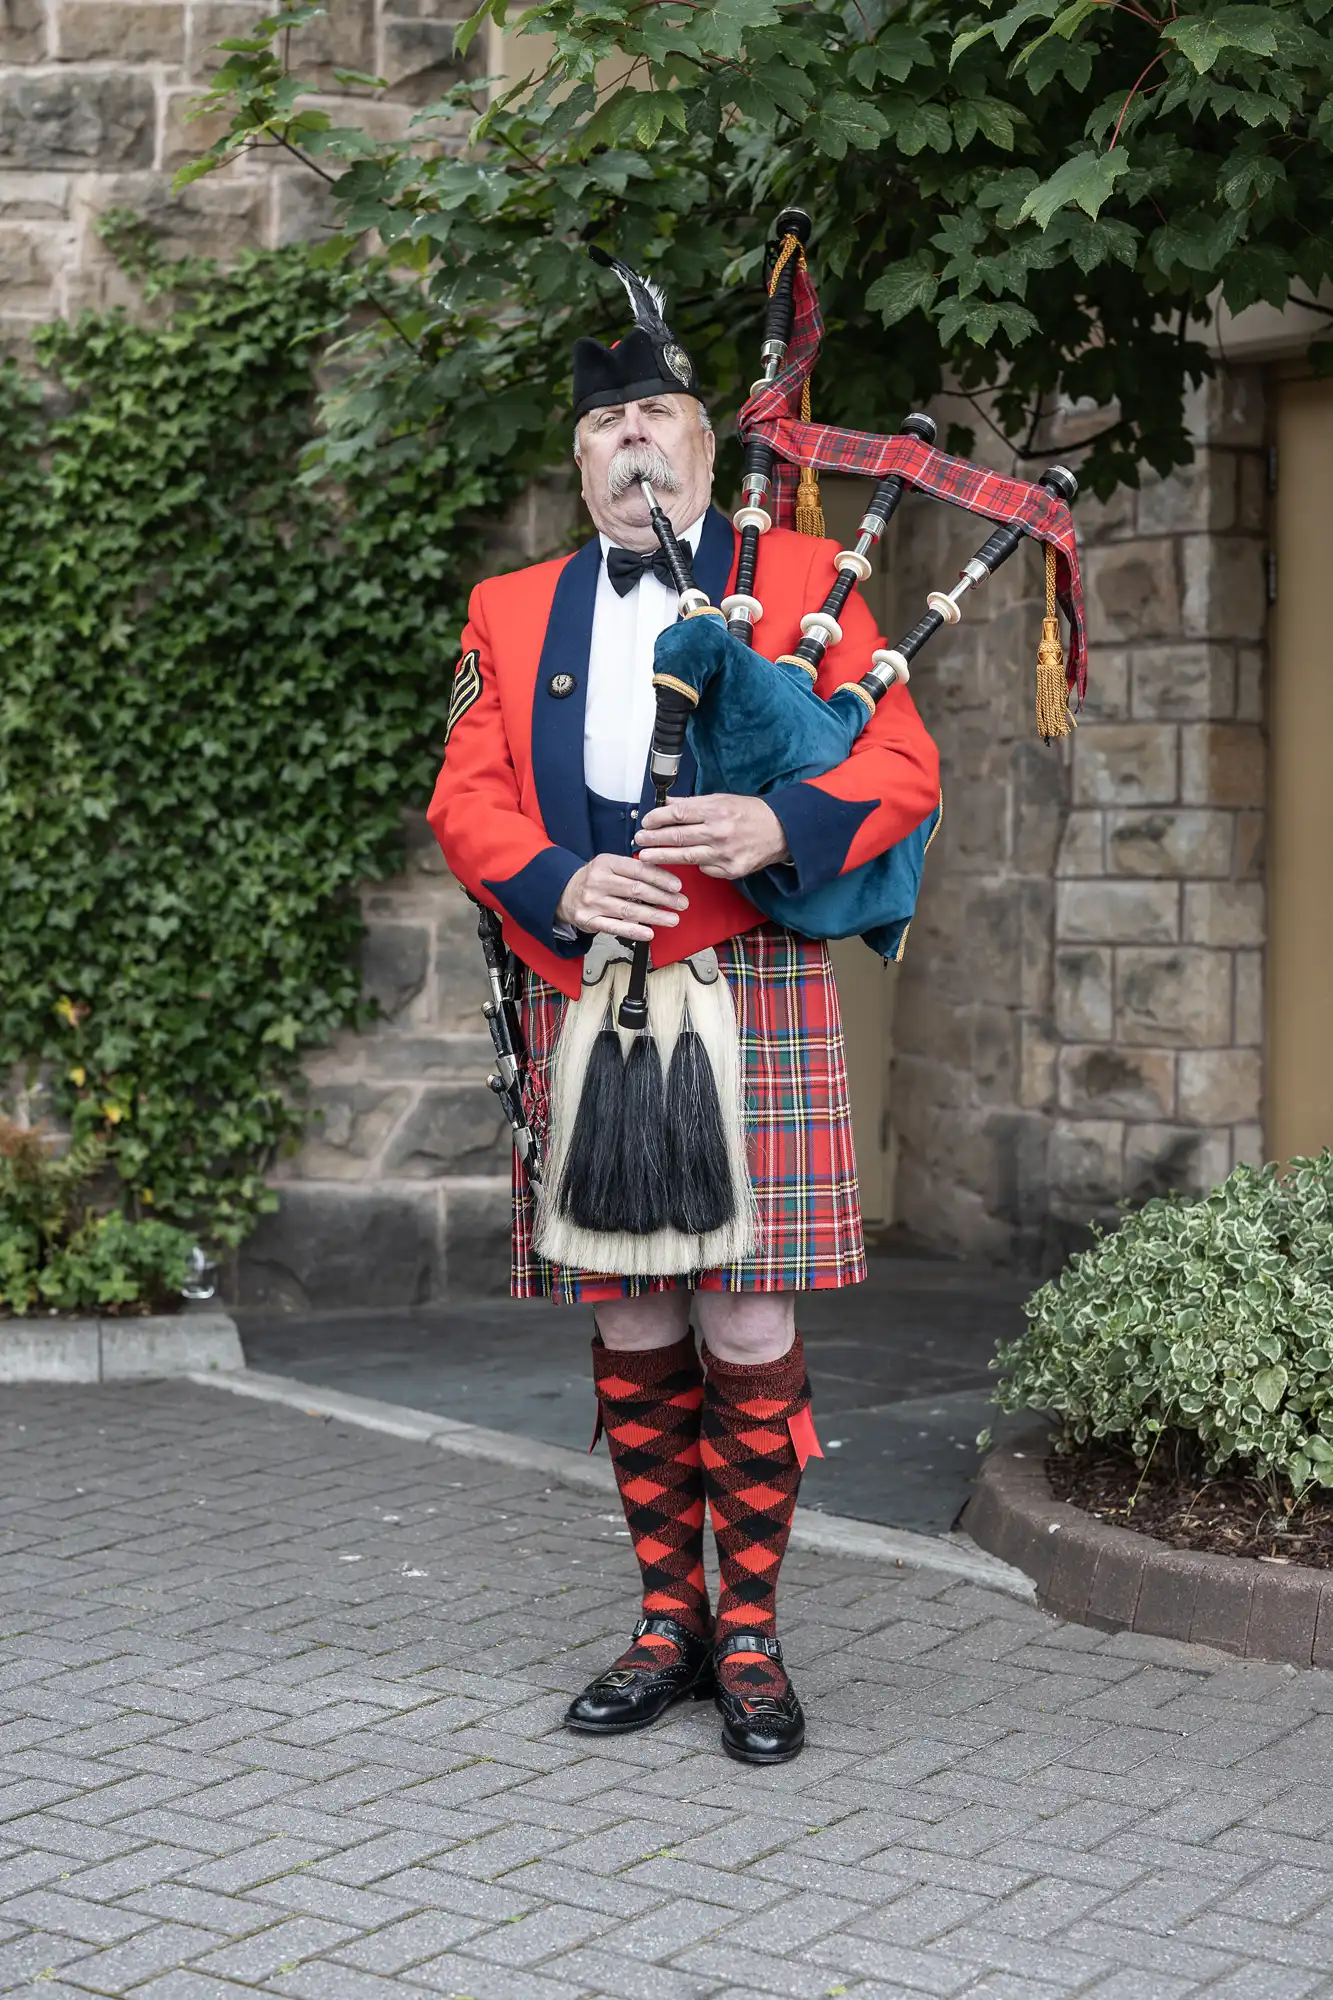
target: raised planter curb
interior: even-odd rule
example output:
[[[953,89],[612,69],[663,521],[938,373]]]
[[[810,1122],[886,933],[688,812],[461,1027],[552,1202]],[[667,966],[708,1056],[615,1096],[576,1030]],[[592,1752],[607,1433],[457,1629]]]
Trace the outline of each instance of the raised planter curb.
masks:
[[[255,1370],[233,1375],[203,1374],[190,1378],[203,1385],[430,1445],[448,1452],[541,1473],[563,1485],[608,1496],[616,1493],[615,1475],[608,1460],[571,1449],[398,1405]],[[798,1510],[789,1541],[794,1548],[936,1571],[1032,1603],[1032,1584],[1019,1570],[981,1551],[966,1534],[937,1537],[803,1508]]]
[[[1052,1494],[1045,1470],[1050,1435],[1044,1427],[1028,1431],[988,1456],[978,1474],[977,1491],[962,1517],[967,1531],[979,1547],[1031,1577],[1039,1606],[1065,1619],[1104,1630],[1124,1630],[1207,1646],[1239,1656],[1301,1667],[1333,1668],[1333,1573],[1260,1562],[1253,1559],[1175,1549],[1153,1537],[1104,1523]]]
[[[43,1383],[99,1383],[244,1370],[245,1362],[237,1326],[230,1316],[217,1310],[132,1318],[91,1318],[83,1320],[24,1319],[0,1322],[0,1384]]]

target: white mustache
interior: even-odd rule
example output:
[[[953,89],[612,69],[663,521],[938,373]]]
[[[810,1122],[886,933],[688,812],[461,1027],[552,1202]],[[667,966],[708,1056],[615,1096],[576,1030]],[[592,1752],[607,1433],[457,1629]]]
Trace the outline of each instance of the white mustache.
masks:
[[[659,448],[647,445],[621,447],[613,456],[607,472],[607,487],[609,495],[613,500],[619,499],[632,485],[644,479],[665,492],[678,491],[679,482],[666,457]]]

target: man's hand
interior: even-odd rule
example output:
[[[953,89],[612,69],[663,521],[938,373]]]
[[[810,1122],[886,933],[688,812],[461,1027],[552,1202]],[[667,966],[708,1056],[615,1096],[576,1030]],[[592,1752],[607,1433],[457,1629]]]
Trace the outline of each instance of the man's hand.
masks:
[[[740,795],[712,794],[671,801],[645,815],[638,838],[639,852],[657,864],[696,865],[708,876],[732,881],[789,858],[785,833],[777,814],[761,799]]]
[[[591,933],[606,932],[622,939],[651,941],[656,927],[673,927],[688,904],[678,877],[640,858],[600,853],[571,877],[556,907],[556,919]]]

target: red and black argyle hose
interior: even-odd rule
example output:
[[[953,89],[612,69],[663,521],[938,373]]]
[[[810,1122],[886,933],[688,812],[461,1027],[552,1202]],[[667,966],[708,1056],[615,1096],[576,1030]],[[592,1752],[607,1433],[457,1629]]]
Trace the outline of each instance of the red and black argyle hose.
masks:
[[[718,1638],[737,1632],[776,1636],[776,1585],[792,1522],[802,1470],[809,1456],[822,1456],[810,1414],[810,1391],[800,1333],[781,1360],[747,1365],[724,1362],[704,1347],[705,1386],[700,1445],[704,1479],[718,1551],[721,1583],[717,1609]],[[783,1693],[787,1684],[781,1666],[761,1653],[738,1653],[723,1660],[718,1671],[723,1684],[741,1697]]]
[[[594,1378],[599,1407],[599,1430],[605,1428],[622,1504],[642,1574],[644,1616],[666,1615],[700,1636],[708,1635],[712,1625],[703,1565],[704,1489],[700,1457],[700,1419],[704,1381],[691,1334],[669,1347],[641,1352],[611,1351],[598,1338],[593,1341]],[[675,1652],[669,1639],[648,1633],[615,1664],[619,1666],[661,1666],[663,1655]]]
[[[1087,661],[1084,603],[1073,520],[1067,503],[1042,487],[1005,476],[940,451],[908,435],[878,435],[800,421],[801,386],[808,380],[822,339],[823,323],[810,274],[802,261],[797,264],[794,286],[795,320],[785,364],[772,382],[759,384],[739,412],[738,427],[743,442],[760,437],[777,451],[771,511],[777,525],[792,526],[800,467],[881,477],[894,472],[923,492],[996,522],[1019,522],[1033,538],[1052,544],[1057,551],[1056,594],[1069,626],[1066,669],[1068,689],[1082,697],[1086,691]]]

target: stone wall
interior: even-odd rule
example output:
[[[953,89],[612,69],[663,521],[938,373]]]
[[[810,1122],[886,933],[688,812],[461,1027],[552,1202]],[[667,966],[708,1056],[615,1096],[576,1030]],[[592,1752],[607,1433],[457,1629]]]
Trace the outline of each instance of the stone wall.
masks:
[[[475,1296],[507,1291],[511,1148],[507,1123],[485,1081],[494,1058],[480,1011],[488,991],[474,908],[451,876],[421,811],[406,815],[407,867],[398,879],[364,889],[361,900],[366,927],[362,956],[364,991],[380,1011],[377,1023],[364,1034],[345,1033],[306,1063],[312,1117],[306,1142],[273,1176],[282,1203],[245,1245],[228,1289],[244,1305],[328,1307],[362,1303],[412,1305],[446,1294]],[[557,475],[530,489],[490,538],[490,566],[496,573],[535,561],[568,543],[575,516],[572,488]]]
[[[171,175],[217,136],[218,121],[187,122],[186,110],[221,59],[214,44],[249,32],[267,10],[261,0],[0,0],[0,347],[21,347],[34,326],[50,316],[115,302],[126,293],[96,234],[97,219],[110,207],[126,207],[152,219],[172,254],[230,255],[248,244],[277,245],[312,234],[323,218],[322,182],[277,151],[265,151],[170,198]],[[459,75],[451,54],[454,24],[470,10],[467,0],[328,0],[328,18],[302,34],[341,122],[362,122],[388,137],[403,132],[415,107],[439,96]],[[386,97],[349,106],[333,76],[335,66],[381,75],[392,85]]]
[[[1119,1202],[1170,1188],[1202,1190],[1262,1151],[1263,782],[1262,680],[1267,502],[1263,379],[1257,368],[1227,372],[1193,400],[1198,454],[1190,469],[1078,508],[1092,638],[1090,698],[1069,744],[1044,748],[1032,735],[1033,661],[1040,616],[1038,564],[1020,555],[968,609],[970,621],[924,656],[913,691],[943,750],[945,810],[899,984],[891,1106],[899,1146],[898,1215],[914,1232],[939,1246],[1047,1267]],[[976,539],[975,528],[946,510],[918,508],[905,522],[897,553],[901,605],[953,573]],[[1087,415],[1064,425],[1066,437],[1087,434]]]
[[[244,1304],[335,1308],[350,1303],[414,1305],[445,1293],[476,1295],[508,1288],[509,1144],[506,1120],[485,1083],[492,1048],[478,1012],[486,991],[474,909],[448,874],[423,816],[412,815],[409,825],[409,867],[403,876],[363,895],[367,927],[363,958],[366,993],[380,1005],[381,1023],[366,1035],[345,1034],[307,1064],[312,1122],[305,1145],[275,1176],[282,1203],[244,1247],[237,1293]]]

